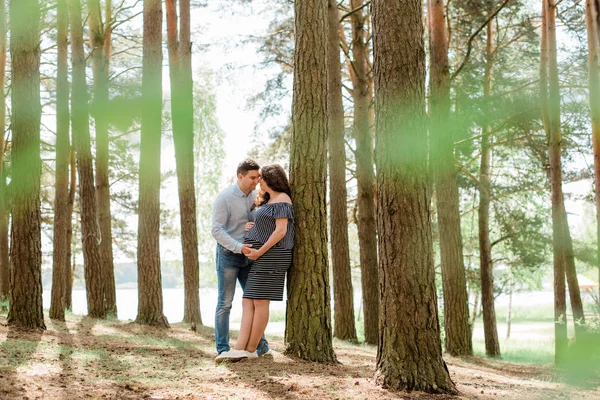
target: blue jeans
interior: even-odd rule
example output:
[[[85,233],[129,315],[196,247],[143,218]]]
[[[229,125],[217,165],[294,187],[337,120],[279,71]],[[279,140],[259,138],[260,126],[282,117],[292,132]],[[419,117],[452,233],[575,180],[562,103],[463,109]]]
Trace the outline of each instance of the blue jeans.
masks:
[[[249,260],[242,254],[233,253],[219,244],[217,244],[216,255],[216,266],[218,282],[218,297],[215,316],[215,331],[216,349],[218,354],[230,350],[229,339],[229,328],[230,312],[235,292],[236,284],[238,280],[243,291],[244,290],[250,268],[248,264]],[[268,343],[263,335],[258,345],[257,350],[259,355],[266,353],[269,350]]]

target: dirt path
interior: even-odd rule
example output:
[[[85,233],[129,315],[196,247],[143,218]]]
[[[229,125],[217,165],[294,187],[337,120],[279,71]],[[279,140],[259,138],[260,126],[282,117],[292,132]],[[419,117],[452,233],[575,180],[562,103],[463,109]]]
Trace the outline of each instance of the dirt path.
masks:
[[[235,364],[214,365],[213,332],[211,328],[200,328],[193,333],[183,325],[174,325],[171,330],[163,331],[117,321],[99,321],[73,316],[68,317],[67,323],[55,323],[47,319],[48,330],[40,333],[25,333],[6,328],[6,315],[0,318],[0,399],[254,399],[459,399],[495,399],[499,398],[522,399],[600,399],[600,389],[578,388],[564,384],[551,367],[509,364],[480,358],[458,359],[446,357],[450,372],[460,392],[460,396],[436,396],[419,393],[390,392],[377,386],[374,381],[376,349],[370,346],[357,346],[335,343],[340,365],[320,365],[296,360],[279,354],[271,359],[246,360]],[[283,341],[270,340],[272,347],[283,350]]]

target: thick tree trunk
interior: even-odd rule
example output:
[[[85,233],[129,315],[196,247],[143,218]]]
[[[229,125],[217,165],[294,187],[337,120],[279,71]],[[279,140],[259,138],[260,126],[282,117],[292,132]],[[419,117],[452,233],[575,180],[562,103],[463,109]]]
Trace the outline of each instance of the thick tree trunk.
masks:
[[[6,178],[4,168],[5,135],[6,117],[6,100],[4,91],[6,76],[6,61],[7,53],[6,48],[7,36],[6,13],[5,0],[0,0],[0,130],[0,230],[0,301],[8,300],[9,296],[9,252],[8,239],[9,235],[8,230],[8,214],[5,190],[6,188]]]
[[[600,283],[600,79],[599,70],[600,64],[599,57],[600,37],[599,39],[600,17],[600,2],[597,0],[586,0],[586,20],[588,43],[588,58],[589,92],[590,112],[592,123],[592,140],[594,156],[595,190],[597,218],[597,258],[599,275],[598,278]],[[600,288],[599,290],[599,299],[600,297]]]
[[[73,226],[72,216],[74,208],[75,196],[77,187],[76,184],[76,156],[74,148],[71,146],[69,159],[70,167],[69,191],[68,204],[67,237],[67,261],[65,265],[65,276],[66,284],[64,305],[66,310],[72,310],[72,297],[73,277],[75,269],[75,259],[72,260],[72,248]]]
[[[559,210],[555,204],[555,199],[560,204],[560,198],[555,191],[553,176],[554,172],[551,165],[550,178],[552,186],[552,205],[553,239],[554,277],[554,310],[555,332],[555,362],[558,366],[564,362],[568,346],[566,315],[565,261],[564,253],[560,244],[560,225]],[[550,21],[548,0],[543,0],[542,13],[541,56],[540,61],[540,93],[542,120],[548,141],[550,155],[551,149],[555,150],[553,144],[556,138],[553,138],[553,130],[556,130],[556,117],[552,115],[549,102],[548,84],[549,56],[549,45]],[[560,147],[558,157],[560,162]],[[554,30],[554,21],[551,26]]]
[[[10,307],[8,317],[8,325],[29,329],[45,329],[42,302],[41,262],[42,264],[41,243],[40,184],[41,180],[40,135],[41,108],[40,99],[40,6],[38,0],[10,0],[11,37],[10,42],[10,50],[12,61],[12,85],[11,98],[12,112],[11,121],[13,138],[12,149],[12,181],[13,192],[10,285]]]
[[[291,187],[296,219],[296,232],[292,266],[289,272],[285,339],[287,343],[286,353],[307,360],[322,362],[336,362],[332,341],[329,275],[327,248],[327,237],[326,186],[328,111],[327,80],[328,55],[327,0],[315,1],[295,0],[295,29],[294,74],[292,116],[293,127],[290,164]]]
[[[106,23],[102,24],[100,0],[88,0],[90,40],[94,82],[93,90],[94,96],[92,111],[95,123],[96,143],[96,192],[100,233],[99,254],[102,271],[106,313],[117,316],[116,295],[112,242],[109,176],[109,137],[107,108],[109,96],[109,73],[110,51],[111,47],[109,33],[111,29],[111,19],[112,13],[110,0],[106,4]]]
[[[328,100],[329,114],[329,130],[328,145],[330,193],[330,220],[334,300],[334,336],[342,340],[357,341],[354,314],[353,290],[349,252],[346,177],[346,159],[344,135],[344,115],[342,101],[341,68],[339,40],[339,12],[336,0],[328,0],[328,19],[329,33],[328,40],[329,96]]]
[[[562,189],[562,174],[561,151],[562,145],[560,111],[560,99],[556,39],[556,3],[552,0],[547,0],[546,5],[547,30],[548,74],[548,115],[549,157],[552,192],[553,236],[553,245],[559,248],[559,252],[564,259],[564,265],[569,293],[576,335],[582,334],[585,330],[583,324],[585,320],[578,281],[575,266],[573,248],[564,201],[564,195]]]
[[[184,322],[198,324],[202,323],[200,311],[199,286],[199,269],[196,209],[196,199],[194,181],[194,132],[193,109],[193,85],[191,65],[190,12],[189,0],[179,0],[180,27],[178,31],[177,20],[176,0],[166,0],[170,82],[171,86],[171,108],[179,195],[182,253],[183,255],[185,300],[184,307]]]
[[[159,246],[160,230],[160,164],[162,117],[162,9],[160,0],[144,0],[143,74],[142,79],[142,95],[144,102],[142,113],[141,142],[139,180],[139,205],[137,262],[138,266],[138,306],[137,323],[169,328],[168,322],[163,313],[163,304]]]
[[[377,344],[379,336],[378,331],[379,305],[379,285],[377,261],[377,236],[375,214],[374,191],[373,148],[369,114],[370,108],[369,81],[367,77],[368,57],[366,41],[365,13],[361,10],[352,14],[352,47],[353,61],[351,67],[351,75],[353,83],[354,117],[353,127],[356,146],[355,154],[358,189],[357,203],[358,207],[358,223],[357,223],[360,253],[365,339],[366,343]],[[357,9],[363,5],[363,0],[351,0],[351,9]]]
[[[69,264],[68,251],[70,245],[67,241],[67,235],[69,220],[72,216],[69,212],[69,165],[70,143],[68,61],[68,10],[66,0],[57,0],[57,44],[58,60],[56,98],[56,158],[54,218],[53,265],[51,303],[49,314],[51,319],[64,321],[65,313],[66,269]]]
[[[428,22],[430,43],[430,89],[431,93],[430,100],[432,135],[433,162],[440,240],[444,309],[445,349],[452,356],[472,355],[471,329],[469,323],[469,313],[459,207],[459,195],[457,181],[457,170],[454,164],[454,149],[453,130],[450,124],[450,90],[446,25],[443,0],[430,0],[428,4],[429,16]]]
[[[427,136],[425,126],[425,77],[426,71],[423,33],[422,4],[420,0],[398,1],[376,0],[372,3],[376,121],[377,215],[379,246],[380,307],[379,326],[380,334],[377,359],[377,381],[385,387],[401,390],[415,390],[436,393],[457,393],[442,355],[436,296],[430,213],[430,202],[427,178]]]
[[[83,45],[83,32],[81,15],[82,11],[80,0],[69,0],[69,14],[71,25],[72,79],[72,95],[71,99],[73,142],[77,155],[77,165],[79,180],[79,187],[81,210],[81,221],[82,243],[88,312],[89,316],[95,318],[106,318],[106,311],[104,301],[104,283],[99,255],[97,215],[93,165],[93,158],[91,150],[89,124],[88,99],[85,70],[86,62]]]
[[[481,140],[480,187],[480,202],[478,212],[481,292],[481,296],[486,354],[490,357],[501,357],[497,329],[494,301],[493,265],[489,232],[489,224],[491,185],[491,171],[490,162],[492,151],[490,140],[491,126],[487,124]],[[493,18],[488,24],[487,28],[486,51],[486,60],[484,84],[484,101],[488,102],[491,97],[494,49],[494,22]]]

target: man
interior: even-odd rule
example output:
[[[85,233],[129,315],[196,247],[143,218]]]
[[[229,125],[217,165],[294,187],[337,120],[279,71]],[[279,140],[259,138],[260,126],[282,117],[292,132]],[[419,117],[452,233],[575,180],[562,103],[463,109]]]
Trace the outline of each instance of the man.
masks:
[[[218,298],[215,317],[215,333],[217,356],[222,353],[230,350],[229,339],[229,318],[237,280],[244,289],[248,277],[249,267],[245,254],[249,253],[250,245],[244,245],[243,242],[247,224],[250,220],[251,209],[256,197],[255,189],[260,179],[259,166],[254,160],[245,160],[238,165],[237,172],[237,182],[225,189],[216,199],[213,207],[212,226],[211,233],[217,242],[216,257],[216,263],[218,283]],[[257,349],[257,354],[263,355],[269,352],[268,344],[263,335]]]

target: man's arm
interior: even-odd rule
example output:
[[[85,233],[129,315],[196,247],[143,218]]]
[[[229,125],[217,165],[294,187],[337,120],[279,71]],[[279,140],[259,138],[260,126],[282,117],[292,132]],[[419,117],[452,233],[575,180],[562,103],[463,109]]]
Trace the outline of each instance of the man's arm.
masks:
[[[242,253],[243,244],[239,242],[229,235],[226,230],[226,226],[229,214],[228,212],[227,203],[224,197],[220,196],[216,199],[213,207],[211,235],[215,238],[217,242],[227,249],[235,253]]]

